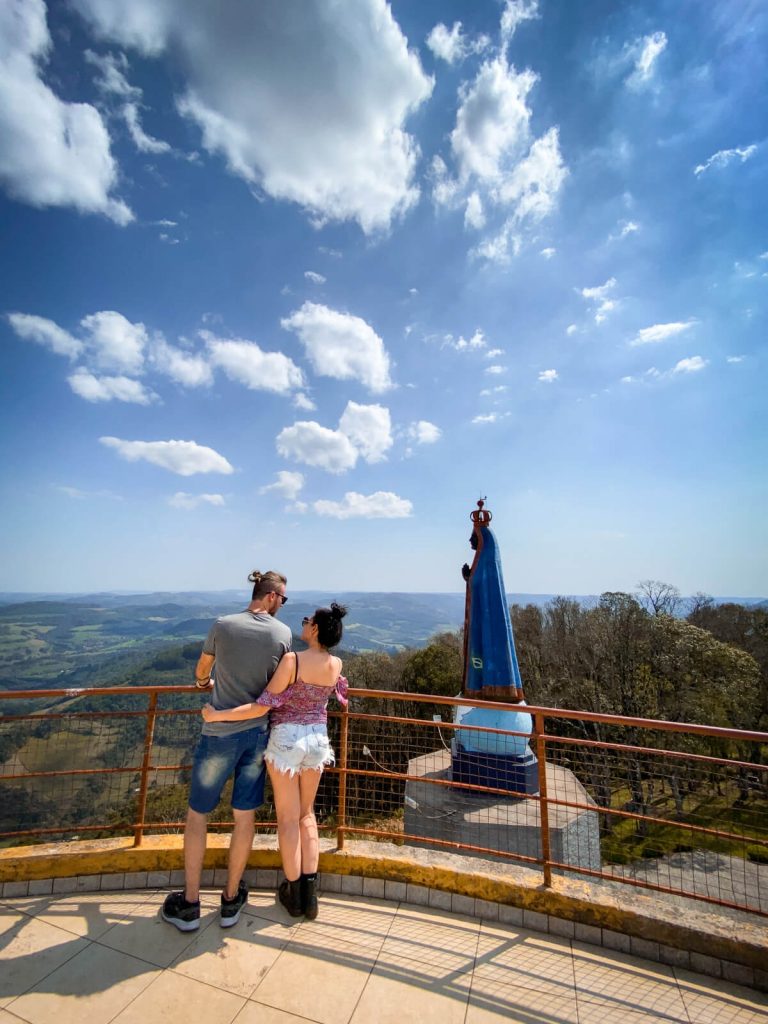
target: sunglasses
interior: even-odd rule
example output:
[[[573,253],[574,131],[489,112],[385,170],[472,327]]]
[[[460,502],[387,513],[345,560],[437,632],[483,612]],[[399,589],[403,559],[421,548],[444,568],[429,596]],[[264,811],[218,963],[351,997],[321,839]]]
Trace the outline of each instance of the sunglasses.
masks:
[[[283,605],[287,602],[288,598],[283,594],[278,593],[273,591],[274,594],[281,599],[281,605]]]
[[[313,624],[313,619],[307,616],[304,616],[302,620],[302,625]]]

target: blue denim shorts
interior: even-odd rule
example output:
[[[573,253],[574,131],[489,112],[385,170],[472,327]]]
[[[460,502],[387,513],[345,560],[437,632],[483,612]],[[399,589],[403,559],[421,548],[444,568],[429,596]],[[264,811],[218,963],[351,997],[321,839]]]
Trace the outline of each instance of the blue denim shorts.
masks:
[[[269,726],[265,724],[227,736],[201,735],[193,762],[189,807],[200,814],[208,814],[217,806],[224,786],[229,778],[234,774],[234,784],[232,796],[232,808],[236,810],[254,810],[263,803],[265,779],[264,758],[269,736]]]

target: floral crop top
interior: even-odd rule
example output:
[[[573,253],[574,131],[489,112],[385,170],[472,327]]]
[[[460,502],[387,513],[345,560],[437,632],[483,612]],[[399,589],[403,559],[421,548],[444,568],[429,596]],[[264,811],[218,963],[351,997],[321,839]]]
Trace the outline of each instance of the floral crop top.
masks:
[[[288,724],[325,724],[327,720],[327,703],[331,696],[335,696],[340,703],[346,706],[348,702],[348,680],[340,674],[334,687],[324,686],[305,682],[299,678],[280,693],[274,694],[265,690],[256,701],[258,705],[271,707],[271,725]]]

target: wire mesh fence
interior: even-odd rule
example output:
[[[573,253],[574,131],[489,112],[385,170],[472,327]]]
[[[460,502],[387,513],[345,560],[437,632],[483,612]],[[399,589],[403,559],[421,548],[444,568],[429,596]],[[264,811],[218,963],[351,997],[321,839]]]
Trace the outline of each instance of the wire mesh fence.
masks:
[[[552,871],[605,879],[768,914],[768,735],[531,707],[533,726],[531,735],[456,724],[454,713],[458,700],[352,689],[350,709],[329,714],[329,730],[337,764],[323,774],[315,805],[321,831],[339,838],[358,837],[517,864],[550,878]],[[72,692],[46,691],[0,694],[0,845],[96,836],[133,835],[181,831],[186,813],[190,767],[200,731],[200,696],[190,687],[140,687]],[[474,780],[454,770],[458,729],[464,737],[482,738],[479,775]],[[257,815],[257,828],[271,833],[276,827],[270,788]],[[231,783],[211,817],[213,829],[229,827]],[[525,754],[506,757],[511,735]]]

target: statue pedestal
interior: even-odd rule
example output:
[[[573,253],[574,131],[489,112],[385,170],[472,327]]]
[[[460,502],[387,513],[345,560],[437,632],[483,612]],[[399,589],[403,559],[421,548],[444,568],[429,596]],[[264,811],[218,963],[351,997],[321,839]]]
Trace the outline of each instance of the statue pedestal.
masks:
[[[487,848],[493,851],[533,857],[542,856],[539,801],[535,799],[504,797],[494,794],[484,794],[433,784],[426,780],[451,780],[451,752],[443,749],[409,760],[409,776],[405,789],[404,828],[405,834]],[[550,842],[552,858],[563,863],[595,870],[601,868],[598,812],[549,804]],[[573,772],[557,765],[546,764],[547,791],[550,799],[566,800],[596,806]],[[509,858],[488,853],[461,850],[462,855],[508,862]],[[408,838],[405,844],[430,849],[430,843]]]
[[[452,745],[452,781],[501,789],[514,793],[533,794],[538,792],[538,762],[536,756],[529,750],[522,756],[493,754],[466,750],[461,743],[454,741]]]

